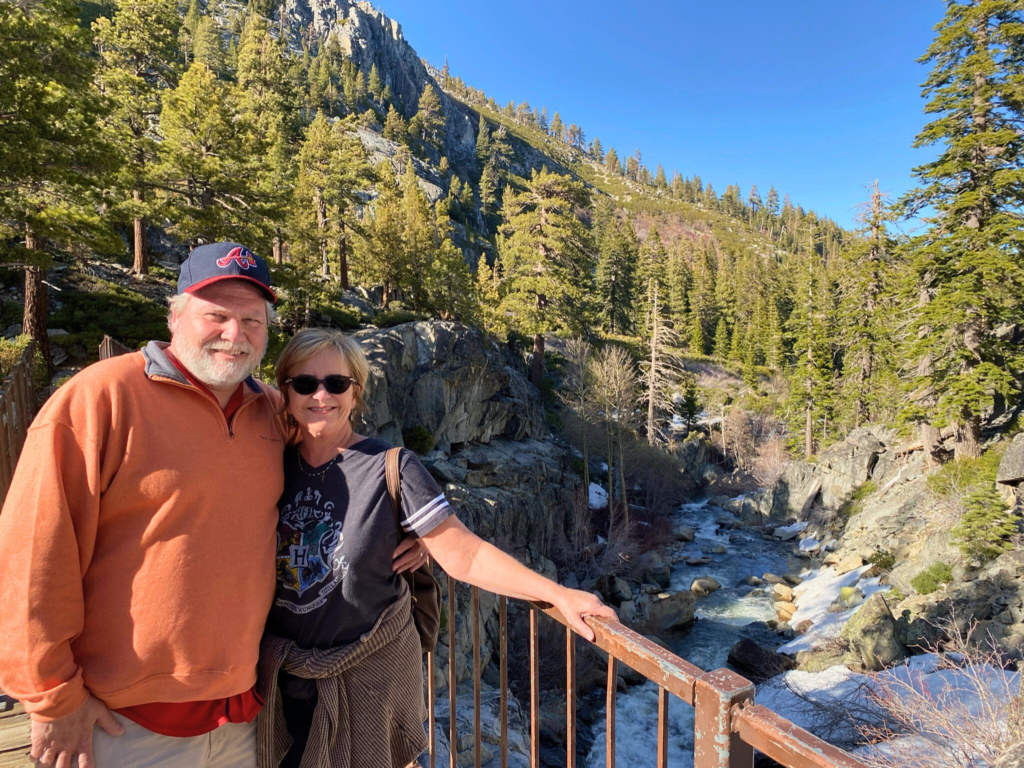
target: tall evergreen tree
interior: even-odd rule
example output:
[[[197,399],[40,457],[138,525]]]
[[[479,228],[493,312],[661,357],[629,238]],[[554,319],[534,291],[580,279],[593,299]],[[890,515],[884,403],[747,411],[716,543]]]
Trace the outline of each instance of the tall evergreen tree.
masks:
[[[585,314],[589,291],[588,276],[593,273],[593,244],[590,232],[582,219],[582,211],[590,204],[590,195],[585,185],[570,178],[545,171],[533,172],[525,190],[517,193],[507,189],[502,209],[503,221],[499,249],[502,271],[502,307],[516,316],[524,331],[534,334],[533,382],[539,389],[543,370],[544,336],[550,329],[563,328],[579,332],[585,327]]]
[[[193,61],[203,63],[218,76],[223,76],[226,72],[224,43],[220,26],[216,19],[209,15],[205,15],[200,18],[196,28],[192,45]]]
[[[382,305],[387,308],[394,297],[395,291],[408,284],[410,271],[404,240],[404,220],[401,198],[390,161],[378,164],[377,196],[364,224],[364,229],[357,252],[356,266],[363,283],[382,286]]]
[[[1024,11],[1016,0],[949,0],[935,39],[922,60],[933,67],[922,92],[929,100],[925,110],[936,117],[917,137],[915,147],[942,145],[938,158],[914,170],[922,186],[908,195],[904,203],[906,211],[934,210],[931,229],[911,242],[910,265],[916,302],[912,317],[910,353],[916,362],[915,395],[908,416],[938,426],[949,424],[956,426],[956,458],[980,456],[981,415],[997,395],[1009,395],[1024,365],[1019,345],[996,330],[1005,324],[1019,322],[1024,292],[1024,233],[1020,225],[1024,199],[1024,144],[1021,140],[1021,126],[1024,121],[1024,47],[1021,43]]]
[[[420,132],[419,138],[431,145],[436,149],[440,150],[443,144],[445,119],[442,105],[439,97],[433,86],[428,83],[420,96],[417,115]]]
[[[100,121],[107,110],[93,83],[94,64],[90,54],[89,34],[78,25],[78,4],[69,0],[25,0],[0,5],[0,49],[4,50],[0,71],[0,251],[6,261],[25,265],[24,333],[30,334],[49,364],[47,291],[42,279],[49,262],[47,245],[100,238],[109,233],[96,213],[102,200],[98,191],[107,183],[106,174],[114,170],[117,154],[102,138]]]
[[[610,148],[607,153],[605,160],[605,164],[606,172],[610,175],[620,175],[620,163],[619,158],[614,148]]]
[[[121,204],[132,223],[133,270],[139,275],[148,272],[146,221],[152,210],[150,203],[151,169],[157,147],[156,123],[160,113],[162,93],[176,84],[177,30],[179,23],[176,0],[118,0],[112,18],[102,17],[94,25],[101,66],[98,75],[101,90],[110,98],[113,107],[108,128],[123,156],[118,186],[124,195]]]
[[[596,298],[604,328],[613,334],[631,333],[635,326],[635,307],[637,296],[637,266],[639,246],[636,235],[629,220],[617,221],[613,214],[611,219],[604,224],[599,234],[596,285]]]

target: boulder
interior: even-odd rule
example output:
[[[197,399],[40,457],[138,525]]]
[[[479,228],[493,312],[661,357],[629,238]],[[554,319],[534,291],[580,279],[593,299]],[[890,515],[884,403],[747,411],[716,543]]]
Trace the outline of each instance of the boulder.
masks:
[[[762,577],[763,581],[770,585],[782,584],[786,584],[785,579],[775,574],[771,573],[765,573]]]
[[[700,566],[709,564],[713,562],[712,557],[704,556],[699,557],[695,556],[690,556],[684,559],[684,563],[689,566]]]
[[[864,667],[873,671],[879,671],[904,660],[906,656],[904,647],[898,638],[896,622],[881,594],[877,593],[866,600],[860,609],[853,614],[841,631],[841,636],[849,645],[851,650],[858,653]]]
[[[598,578],[594,588],[603,596],[605,600],[613,605],[618,606],[623,602],[632,600],[632,591],[628,583],[617,576],[609,574]]]
[[[740,585],[755,587],[760,587],[765,583],[764,580],[756,576],[751,575],[741,580]]]
[[[636,617],[637,612],[635,602],[632,600],[625,600],[619,605],[617,613],[621,622],[628,625],[632,624]]]
[[[701,577],[693,581],[689,590],[700,597],[708,596],[721,588],[721,584],[715,579],[711,577]]]
[[[861,567],[864,563],[860,555],[855,554],[851,554],[844,557],[836,564],[835,568],[837,575],[842,575]]]
[[[677,592],[665,592],[649,596],[647,604],[645,625],[648,631],[656,635],[684,628],[693,623],[696,599],[692,592],[686,591]]]
[[[773,592],[776,600],[789,603],[793,602],[793,589],[788,585],[784,583],[778,583],[773,586]]]
[[[676,526],[673,531],[673,535],[676,541],[691,542],[695,539],[695,529],[689,526]]]
[[[747,638],[742,638],[730,650],[728,656],[728,663],[740,673],[747,677],[753,682],[759,684],[770,678],[796,667],[794,660],[789,657],[759,646],[753,641]]]
[[[643,581],[655,584],[663,589],[668,587],[671,579],[671,569],[659,553],[653,551],[644,553],[639,560],[639,564],[643,571]]]
[[[1001,460],[997,471],[996,482],[1002,484],[1017,487],[1024,478],[1024,433],[1017,434],[1011,443],[1006,449]]]
[[[778,616],[781,621],[788,622],[797,611],[798,609],[796,605],[791,602],[776,602],[775,607]]]
[[[803,578],[795,574],[791,573],[783,574],[783,579],[789,584],[793,586],[797,586],[803,583]]]
[[[702,547],[701,550],[704,554],[709,555],[718,555],[725,554],[727,550],[724,545],[718,544],[714,545],[710,545]]]

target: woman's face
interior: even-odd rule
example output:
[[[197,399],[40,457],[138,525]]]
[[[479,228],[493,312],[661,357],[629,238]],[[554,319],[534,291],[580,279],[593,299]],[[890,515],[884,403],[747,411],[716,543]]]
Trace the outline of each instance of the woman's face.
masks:
[[[340,430],[348,421],[354,404],[355,386],[354,382],[345,392],[339,395],[330,394],[321,383],[312,395],[301,395],[289,386],[289,397],[288,414],[292,416],[302,431],[315,436]],[[306,375],[321,379],[338,374],[351,377],[352,373],[343,356],[335,350],[326,350],[311,358],[291,372],[290,377]]]

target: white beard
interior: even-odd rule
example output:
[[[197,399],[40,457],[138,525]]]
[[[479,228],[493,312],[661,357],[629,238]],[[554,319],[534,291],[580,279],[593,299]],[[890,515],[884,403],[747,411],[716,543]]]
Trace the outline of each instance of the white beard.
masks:
[[[224,389],[235,386],[245,380],[258,366],[265,352],[265,348],[258,351],[246,342],[237,345],[224,341],[212,341],[200,348],[187,342],[176,345],[175,350],[180,361],[190,373],[207,386],[214,389]],[[213,351],[224,351],[234,354],[242,354],[246,356],[239,360],[224,360],[213,357]]]

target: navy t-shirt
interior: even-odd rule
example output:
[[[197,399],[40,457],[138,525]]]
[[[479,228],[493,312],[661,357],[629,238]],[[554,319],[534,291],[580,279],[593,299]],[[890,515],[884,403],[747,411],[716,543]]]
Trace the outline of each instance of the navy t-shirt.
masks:
[[[385,485],[385,454],[391,445],[379,439],[367,438],[346,449],[334,463],[311,469],[292,446],[285,452],[285,489],[279,504],[276,597],[268,618],[267,632],[294,641],[304,649],[326,649],[351,643],[372,629],[378,618],[402,593],[401,576],[392,572],[392,554],[400,538],[398,521]],[[421,537],[454,513],[435,480],[412,452],[403,448],[400,457],[401,490],[404,531]]]

